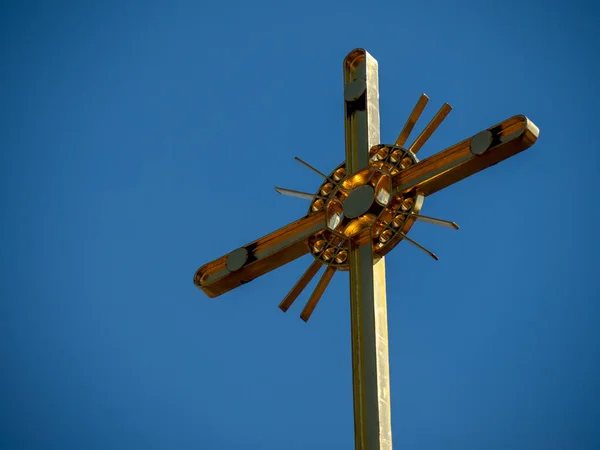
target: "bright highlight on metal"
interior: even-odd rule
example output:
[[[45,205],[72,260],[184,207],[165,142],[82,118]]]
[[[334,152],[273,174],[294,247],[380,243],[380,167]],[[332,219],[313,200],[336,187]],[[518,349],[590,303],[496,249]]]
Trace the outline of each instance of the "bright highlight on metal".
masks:
[[[297,220],[228,253],[200,267],[195,274],[193,283],[210,297],[220,296],[307,254],[314,259],[278,307],[286,312],[324,265],[325,270],[300,315],[303,321],[308,321],[335,273],[340,270],[349,272],[355,448],[359,450],[392,450],[385,260],[384,256],[404,240],[438,261],[435,254],[407,235],[417,221],[457,229],[457,223],[420,214],[425,198],[459,181],[526,150],[536,142],[540,131],[526,116],[516,115],[420,161],[415,156],[450,112],[451,106],[445,103],[408,149],[405,144],[428,101],[426,94],[421,95],[393,145],[380,143],[379,124],[378,62],[364,49],[355,49],[343,60],[344,90],[345,160],[326,175],[296,156],[297,161],[322,178],[321,185],[312,193],[276,187],[278,193],[310,201],[307,213]]]
[[[387,315],[385,261],[383,257],[376,258],[372,242],[353,238],[348,242],[349,256],[349,269],[353,381],[355,449],[392,449]],[[380,143],[380,130],[378,76],[378,62],[364,49],[356,49],[347,56],[343,64],[345,87],[361,79],[365,86],[364,93],[352,102],[346,97],[344,112],[346,163],[347,175],[352,189],[346,199],[350,200],[353,192],[367,192],[368,187],[372,193],[371,183],[377,184],[383,175],[371,170],[370,148]],[[363,220],[365,226],[370,220],[371,207],[377,204],[371,200],[370,208],[354,219],[355,223]],[[361,193],[352,208],[355,213],[365,201]]]

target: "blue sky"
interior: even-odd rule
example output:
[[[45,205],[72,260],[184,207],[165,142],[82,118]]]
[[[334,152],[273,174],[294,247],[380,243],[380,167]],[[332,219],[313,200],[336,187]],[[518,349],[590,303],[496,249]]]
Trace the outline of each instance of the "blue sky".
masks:
[[[342,60],[351,49],[364,46],[379,62],[382,141],[392,143],[421,92],[431,98],[417,133],[446,100],[455,108],[419,154],[426,157],[515,114],[525,114],[541,128],[540,140],[529,150],[426,199],[422,213],[457,221],[460,232],[417,223],[410,235],[440,255],[438,263],[402,242],[387,259],[394,448],[403,449],[592,449],[600,447],[600,294],[597,282],[598,224],[596,177],[600,151],[596,138],[600,78],[598,12],[593,2],[392,2],[141,2],[108,0],[103,2],[3,2],[0,17],[0,107],[2,271],[0,286],[0,446],[4,449],[258,449],[353,448],[353,432],[347,273],[337,273],[308,325],[298,318],[306,294],[284,315],[276,306],[310,262],[309,255],[218,299],[209,299],[191,284],[198,266],[306,214],[306,202],[277,195],[273,185],[314,192],[320,180],[292,160],[297,154],[327,173],[343,159]]]

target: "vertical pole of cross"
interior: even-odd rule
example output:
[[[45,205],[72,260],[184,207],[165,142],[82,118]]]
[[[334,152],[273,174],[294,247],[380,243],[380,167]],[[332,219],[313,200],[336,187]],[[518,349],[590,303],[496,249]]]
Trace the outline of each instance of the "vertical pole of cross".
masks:
[[[351,242],[349,256],[350,293],[354,408],[355,448],[362,450],[392,450],[387,316],[385,262],[381,257],[374,265],[374,254],[370,238],[366,243]],[[346,168],[348,176],[369,167],[369,148],[380,143],[379,94],[378,87],[378,62],[364,49],[357,49],[348,54],[344,61],[344,105]]]

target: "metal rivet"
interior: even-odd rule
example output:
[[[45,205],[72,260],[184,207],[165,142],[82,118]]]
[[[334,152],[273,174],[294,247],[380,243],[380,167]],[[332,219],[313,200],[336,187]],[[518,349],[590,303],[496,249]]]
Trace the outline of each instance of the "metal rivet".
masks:
[[[351,191],[350,193],[343,203],[343,211],[345,216],[349,218],[356,218],[368,212],[374,200],[374,190],[372,186],[368,185],[363,185]]]
[[[248,250],[243,247],[235,250],[230,253],[227,257],[226,268],[229,272],[233,272],[238,270],[242,268],[246,263],[248,259]]]
[[[492,142],[492,134],[489,130],[485,130],[475,135],[471,140],[470,145],[470,150],[472,154],[476,155],[480,155],[484,153],[490,146]]]

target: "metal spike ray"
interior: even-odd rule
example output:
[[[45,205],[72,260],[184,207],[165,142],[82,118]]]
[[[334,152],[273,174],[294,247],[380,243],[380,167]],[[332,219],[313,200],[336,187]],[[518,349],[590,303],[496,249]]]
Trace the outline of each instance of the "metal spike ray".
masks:
[[[402,213],[407,216],[414,217],[416,220],[432,224],[446,227],[451,228],[458,230],[459,226],[454,222],[442,219],[434,218],[429,216],[425,216],[421,214]]]
[[[307,168],[320,176],[325,179],[329,178],[323,173],[306,162],[304,161],[300,158],[296,156],[293,158],[298,162],[305,166]]]
[[[305,307],[301,313],[300,316],[306,323],[312,314],[320,299],[327,287],[337,269],[331,266],[328,266],[318,283],[310,297]]]
[[[286,312],[300,294],[306,287],[320,269],[322,265],[318,260],[314,260],[312,263],[290,291],[279,305],[279,308],[284,312]]]
[[[403,147],[428,102],[430,97],[423,93],[415,105],[411,113],[398,137],[395,142],[395,145]]]
[[[410,243],[426,253],[436,260],[439,260],[438,256],[434,253],[424,247],[412,239],[408,237],[405,233],[400,232],[400,233],[404,239],[405,239]]]
[[[452,109],[452,108],[448,103],[444,103],[444,104],[420,134],[409,148],[408,150],[415,154],[418,152],[439,126]]]
[[[275,191],[283,195],[309,200],[309,201],[313,199],[314,195],[312,194],[300,191],[292,190],[284,188],[278,187],[274,187]]]

